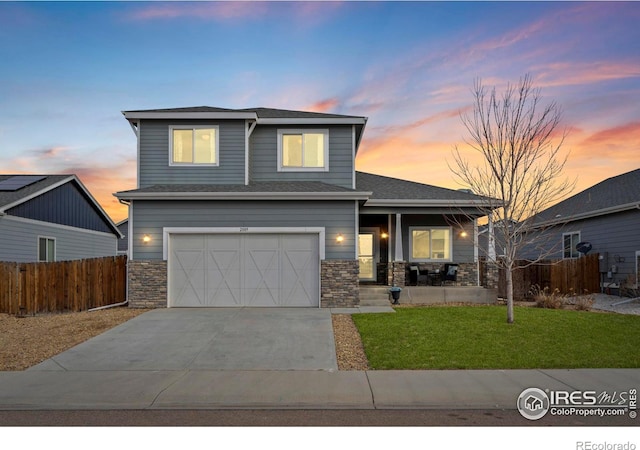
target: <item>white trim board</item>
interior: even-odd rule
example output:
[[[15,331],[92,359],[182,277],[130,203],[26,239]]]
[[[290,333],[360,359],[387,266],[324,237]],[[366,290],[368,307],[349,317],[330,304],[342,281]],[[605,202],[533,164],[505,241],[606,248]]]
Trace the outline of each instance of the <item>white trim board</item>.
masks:
[[[168,261],[168,249],[169,235],[174,234],[288,234],[319,234],[319,257],[321,261],[325,259],[325,227],[163,227],[163,260]]]
[[[46,226],[54,228],[58,228],[72,231],[76,232],[80,232],[102,236],[112,236],[116,242],[116,244],[119,238],[114,233],[108,232],[104,232],[65,225],[31,219],[24,218],[10,215],[7,214],[2,216],[1,220],[9,220],[27,223],[30,223],[42,226]]]

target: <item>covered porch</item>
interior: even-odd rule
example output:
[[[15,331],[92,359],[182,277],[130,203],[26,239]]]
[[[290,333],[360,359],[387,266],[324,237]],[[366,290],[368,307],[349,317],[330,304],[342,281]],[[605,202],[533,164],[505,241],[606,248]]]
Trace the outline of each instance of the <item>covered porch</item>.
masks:
[[[439,288],[480,286],[479,263],[475,242],[477,234],[475,220],[470,220],[462,215],[421,210],[383,213],[369,209],[362,208],[360,212],[358,242],[359,280],[361,286],[417,286]]]

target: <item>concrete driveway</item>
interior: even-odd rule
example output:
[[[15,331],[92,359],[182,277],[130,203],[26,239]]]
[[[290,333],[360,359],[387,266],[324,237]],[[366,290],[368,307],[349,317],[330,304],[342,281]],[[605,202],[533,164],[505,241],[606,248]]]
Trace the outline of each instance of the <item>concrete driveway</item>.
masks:
[[[31,371],[139,371],[184,370],[315,370],[338,371],[330,310],[293,308],[217,308],[209,309],[158,309],[143,314],[129,321],[29,369]]]

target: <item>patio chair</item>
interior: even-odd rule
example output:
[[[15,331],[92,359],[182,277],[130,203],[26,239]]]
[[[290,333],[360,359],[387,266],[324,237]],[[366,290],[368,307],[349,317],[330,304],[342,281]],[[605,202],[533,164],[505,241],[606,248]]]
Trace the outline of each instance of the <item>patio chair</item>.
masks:
[[[419,285],[421,281],[424,281],[424,285],[428,285],[428,270],[420,270],[419,266],[415,265],[412,265],[409,267],[410,271],[410,284],[415,286]]]
[[[447,281],[451,281],[454,285],[457,281],[457,277],[458,265],[456,264],[445,264],[441,276],[441,284],[444,285]]]

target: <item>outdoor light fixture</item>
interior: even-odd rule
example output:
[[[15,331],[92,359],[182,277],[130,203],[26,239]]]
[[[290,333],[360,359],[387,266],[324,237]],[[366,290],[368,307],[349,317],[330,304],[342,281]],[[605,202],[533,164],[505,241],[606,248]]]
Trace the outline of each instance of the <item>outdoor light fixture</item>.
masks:
[[[145,234],[142,239],[144,243],[149,243],[151,240],[151,236],[147,234]]]
[[[336,238],[336,242],[340,244],[341,243],[344,241],[344,238],[342,234],[338,234]]]
[[[388,238],[389,234],[388,236],[388,233],[384,232],[381,233],[381,238],[384,239]]]
[[[464,238],[468,236],[468,233],[465,231],[461,231],[460,236]]]

